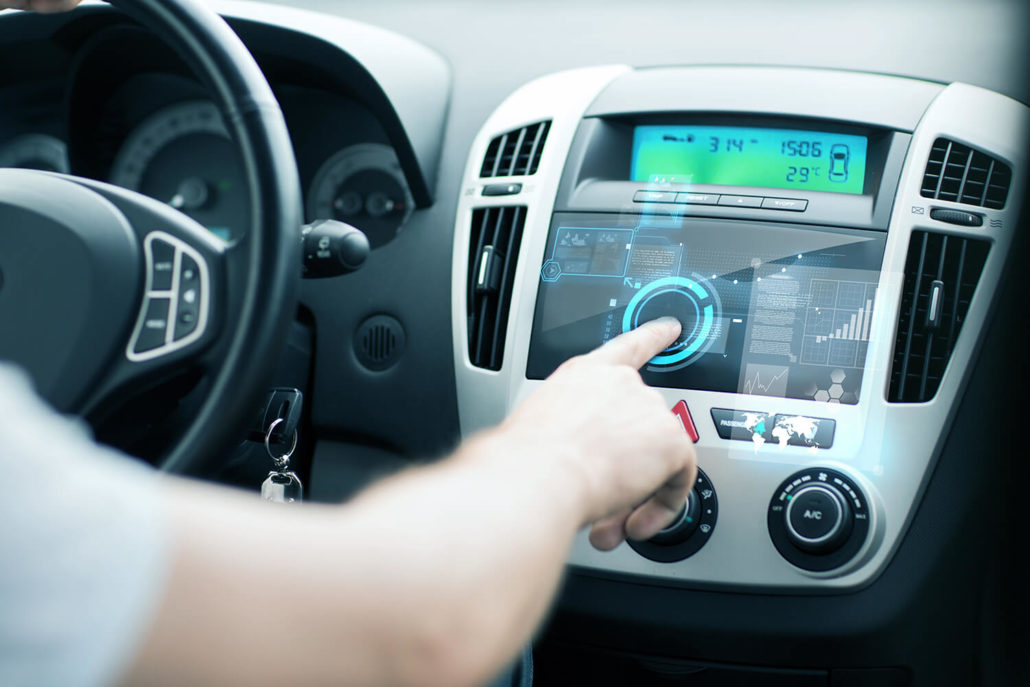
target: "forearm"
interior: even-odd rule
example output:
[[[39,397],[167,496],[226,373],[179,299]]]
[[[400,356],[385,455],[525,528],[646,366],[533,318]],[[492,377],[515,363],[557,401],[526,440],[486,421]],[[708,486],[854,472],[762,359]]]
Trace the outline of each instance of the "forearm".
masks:
[[[536,453],[525,456],[514,443],[489,433],[468,443],[457,455],[431,467],[412,470],[383,482],[344,507],[277,508],[240,495],[230,500],[220,491],[188,485],[174,488],[171,501],[179,548],[164,605],[130,681],[152,684],[159,675],[175,675],[177,683],[345,682],[349,684],[477,684],[508,660],[541,620],[558,581],[572,539],[586,512],[578,477],[567,462]]]
[[[394,632],[414,615],[428,621],[422,636],[442,640],[442,658],[453,657],[461,664],[448,667],[453,679],[440,682],[448,685],[482,683],[514,655],[542,620],[560,579],[575,532],[585,521],[587,509],[581,475],[575,472],[574,464],[551,448],[545,451],[520,438],[495,430],[469,440],[456,456],[434,467],[404,474],[369,491],[352,504],[352,525],[372,539],[363,542],[365,575],[376,578],[395,565],[407,566],[377,590],[385,597],[400,593],[405,595],[403,603],[385,603],[379,613],[395,616],[383,632]]]
[[[674,320],[648,324],[560,367],[497,428],[469,441],[458,454],[433,466],[410,471],[379,484],[344,507],[277,508],[248,497],[196,485],[172,485],[170,500],[178,550],[162,608],[129,680],[141,683],[222,684],[321,683],[472,686],[489,679],[529,636],[546,611],[577,528],[593,521],[592,542],[611,549],[629,534],[645,540],[666,525],[685,500],[695,473],[693,446],[657,392],[644,386],[636,370],[671,342],[681,329]]]

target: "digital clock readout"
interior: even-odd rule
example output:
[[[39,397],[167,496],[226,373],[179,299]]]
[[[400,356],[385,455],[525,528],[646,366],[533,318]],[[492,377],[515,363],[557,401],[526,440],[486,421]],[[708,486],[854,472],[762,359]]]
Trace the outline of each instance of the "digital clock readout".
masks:
[[[862,136],[800,130],[732,127],[643,125],[636,127],[634,132],[631,179],[640,182],[746,186],[861,194],[865,183],[867,138]]]

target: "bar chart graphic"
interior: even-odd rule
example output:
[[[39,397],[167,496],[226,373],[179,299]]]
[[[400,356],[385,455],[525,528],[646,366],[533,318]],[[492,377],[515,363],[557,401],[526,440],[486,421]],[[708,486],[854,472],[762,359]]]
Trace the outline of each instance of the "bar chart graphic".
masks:
[[[801,360],[801,364],[826,365],[844,367],[857,367],[863,365],[869,339],[876,293],[876,283],[812,279],[805,323]]]

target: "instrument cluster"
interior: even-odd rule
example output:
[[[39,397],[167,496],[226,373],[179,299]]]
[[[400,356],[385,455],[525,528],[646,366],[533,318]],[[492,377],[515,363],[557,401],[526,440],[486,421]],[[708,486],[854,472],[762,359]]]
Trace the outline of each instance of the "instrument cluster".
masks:
[[[195,219],[218,237],[231,243],[244,237],[250,222],[250,205],[241,161],[216,105],[202,98],[186,79],[165,73],[137,74],[108,97],[95,97],[83,92],[80,102],[92,112],[70,109],[67,125],[69,134],[35,132],[25,127],[10,139],[0,141],[0,167],[30,168],[90,177],[139,192],[163,202]],[[394,239],[414,210],[414,201],[396,154],[372,113],[339,95],[286,84],[276,89],[290,130],[304,194],[305,222],[332,218],[359,228],[366,234],[373,249]],[[73,92],[89,89],[89,83],[72,84]]]

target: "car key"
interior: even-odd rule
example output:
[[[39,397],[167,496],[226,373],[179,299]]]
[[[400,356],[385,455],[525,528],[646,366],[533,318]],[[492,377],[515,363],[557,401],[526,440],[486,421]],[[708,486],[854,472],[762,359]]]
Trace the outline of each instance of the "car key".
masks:
[[[279,503],[288,503],[301,502],[303,498],[303,486],[299,478],[294,472],[289,470],[289,460],[297,446],[297,434],[294,430],[291,448],[285,453],[277,456],[271,447],[271,438],[274,431],[279,424],[283,422],[283,418],[277,418],[270,425],[265,438],[265,447],[275,466],[261,485],[261,498],[268,501]]]

